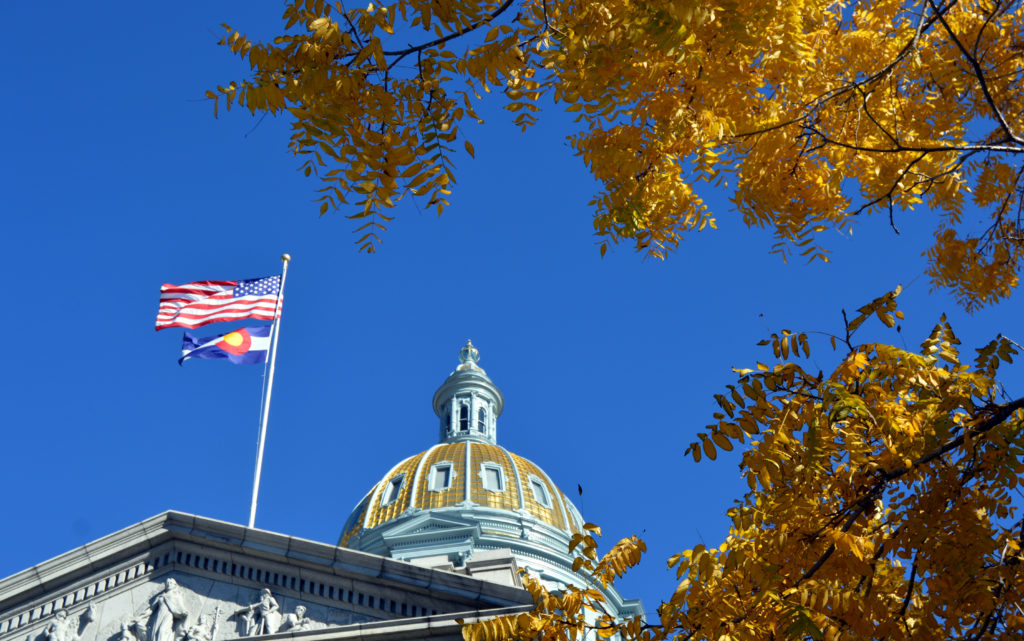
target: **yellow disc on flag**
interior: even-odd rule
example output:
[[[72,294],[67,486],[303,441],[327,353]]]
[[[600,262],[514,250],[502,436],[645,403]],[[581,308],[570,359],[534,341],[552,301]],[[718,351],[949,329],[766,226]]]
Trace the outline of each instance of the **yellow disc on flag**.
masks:
[[[223,337],[223,341],[232,346],[237,346],[241,345],[244,341],[243,337],[240,333],[236,332],[231,332]]]

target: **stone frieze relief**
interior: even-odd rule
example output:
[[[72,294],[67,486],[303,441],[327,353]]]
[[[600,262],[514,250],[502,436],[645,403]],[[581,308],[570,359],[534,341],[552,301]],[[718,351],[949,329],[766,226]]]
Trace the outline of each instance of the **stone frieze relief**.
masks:
[[[283,607],[268,587],[258,591],[239,587],[213,584],[196,586],[205,589],[205,594],[180,584],[177,578],[169,577],[159,583],[150,582],[147,589],[130,591],[92,604],[77,612],[59,609],[41,627],[21,638],[25,641],[221,641],[286,632],[301,631],[372,620],[363,615],[286,599],[287,609]]]

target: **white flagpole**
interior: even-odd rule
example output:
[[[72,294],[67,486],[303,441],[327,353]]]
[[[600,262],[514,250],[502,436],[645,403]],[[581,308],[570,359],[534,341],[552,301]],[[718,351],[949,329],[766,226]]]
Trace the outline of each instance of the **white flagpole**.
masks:
[[[263,401],[262,418],[258,443],[257,459],[254,477],[253,487],[248,524],[249,529],[254,527],[261,473],[273,381],[280,322],[281,307],[288,264],[291,259],[290,255],[286,253],[281,256],[283,263],[279,292],[275,310],[275,319],[272,329],[271,349],[266,390]]]

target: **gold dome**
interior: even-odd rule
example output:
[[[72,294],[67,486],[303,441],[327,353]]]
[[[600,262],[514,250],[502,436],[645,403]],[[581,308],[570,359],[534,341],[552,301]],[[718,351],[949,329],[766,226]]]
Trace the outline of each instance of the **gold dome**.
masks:
[[[401,462],[376,484],[352,514],[338,544],[343,546],[359,532],[376,528],[413,509],[425,510],[476,507],[524,513],[543,523],[567,533],[579,532],[583,523],[578,511],[543,471],[532,462],[494,444],[467,440],[440,444]]]

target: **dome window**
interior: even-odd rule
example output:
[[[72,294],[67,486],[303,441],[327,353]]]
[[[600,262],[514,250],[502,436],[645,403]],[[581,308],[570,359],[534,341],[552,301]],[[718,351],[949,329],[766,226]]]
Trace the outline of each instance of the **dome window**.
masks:
[[[486,432],[487,416],[486,408],[480,408],[478,411],[477,426],[478,432]]]
[[[545,484],[538,478],[531,475],[530,480],[530,485],[535,501],[542,506],[546,508],[551,508],[552,504],[551,497]]]
[[[385,489],[382,497],[381,506],[389,505],[397,499],[404,481],[404,473],[391,479]]]
[[[494,492],[501,492],[505,490],[505,485],[503,471],[498,465],[485,463],[481,465],[481,475],[484,489]]]
[[[453,465],[448,462],[435,464],[431,468],[429,479],[429,487],[430,491],[440,492],[448,489],[451,485],[453,474]]]
[[[468,431],[469,427],[469,406],[466,404],[459,404],[459,427],[460,431]]]

